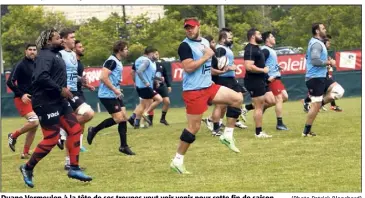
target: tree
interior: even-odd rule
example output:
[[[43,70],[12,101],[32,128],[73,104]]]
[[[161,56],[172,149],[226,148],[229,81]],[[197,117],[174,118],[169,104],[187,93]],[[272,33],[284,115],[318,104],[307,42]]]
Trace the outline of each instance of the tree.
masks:
[[[328,33],[332,35],[333,45],[337,50],[361,48],[361,26],[361,6],[293,6],[290,11],[289,15],[274,23],[274,25],[282,39],[282,45],[291,45],[291,46],[307,48],[307,44],[312,35],[311,32],[311,25],[315,22],[321,22],[325,24]]]
[[[41,6],[8,6],[9,12],[2,17],[1,23],[2,39],[2,43],[4,51],[5,68],[9,68],[18,61],[24,56],[25,43],[34,43],[41,31],[50,28],[55,28],[60,29],[72,26],[72,22],[66,20],[63,14],[59,12],[53,13],[45,12]]]
[[[111,55],[114,42],[118,40],[119,36],[116,24],[121,23],[121,19],[117,14],[112,14],[109,18],[103,21],[97,20],[99,19],[93,18],[89,19],[85,24],[81,25],[79,30],[75,33],[76,39],[81,41],[85,49],[85,55],[83,59],[84,64],[90,66],[102,66],[103,62]]]

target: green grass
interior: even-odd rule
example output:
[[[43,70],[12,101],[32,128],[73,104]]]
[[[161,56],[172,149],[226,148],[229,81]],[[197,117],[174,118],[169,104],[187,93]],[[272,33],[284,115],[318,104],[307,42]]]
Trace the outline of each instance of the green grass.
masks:
[[[275,127],[276,121],[274,109],[269,109],[264,115],[264,130],[273,136],[272,140],[255,139],[252,112],[249,113],[248,122],[249,129],[245,130],[236,129],[234,134],[241,153],[235,154],[219,142],[218,138],[210,136],[204,124],[196,139],[185,157],[185,165],[192,175],[179,175],[169,169],[170,160],[174,157],[181,130],[186,126],[185,109],[171,109],[167,115],[167,119],[171,124],[170,128],[163,126],[157,122],[160,115],[160,110],[156,111],[155,126],[150,129],[142,129],[136,130],[128,128],[128,142],[137,156],[125,156],[118,152],[119,138],[116,127],[112,127],[101,132],[95,138],[92,146],[86,145],[88,152],[81,154],[80,158],[81,166],[87,167],[86,173],[94,177],[91,183],[84,183],[70,179],[66,176],[67,172],[63,170],[64,160],[64,152],[55,147],[52,152],[37,165],[34,172],[34,189],[27,188],[24,184],[18,168],[25,161],[20,159],[20,153],[24,141],[25,135],[18,138],[17,149],[16,153],[11,152],[7,144],[7,133],[22,125],[24,120],[16,118],[7,118],[2,120],[2,192],[203,192],[357,192],[361,192],[361,98],[349,98],[336,101],[345,111],[341,113],[330,111],[320,113],[312,129],[319,135],[311,138],[301,137],[306,115],[303,111],[301,102],[289,102],[284,105],[285,110],[283,116],[285,124],[291,129],[287,132],[276,132]],[[99,113],[89,125],[93,126],[109,116],[105,113]],[[42,136],[39,129],[36,140],[32,148],[37,144]],[[208,115],[212,111],[208,110],[204,115]]]

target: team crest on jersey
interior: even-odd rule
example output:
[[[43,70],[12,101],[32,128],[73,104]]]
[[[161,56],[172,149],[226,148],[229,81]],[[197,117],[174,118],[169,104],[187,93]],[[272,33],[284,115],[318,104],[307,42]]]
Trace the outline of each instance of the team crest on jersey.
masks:
[[[72,56],[71,60],[70,60],[72,64],[76,65],[77,61],[75,56]]]
[[[118,110],[119,108],[118,104],[117,106],[116,104],[115,109]]]
[[[204,50],[206,46],[205,45],[201,43],[201,45],[199,45],[199,50],[203,52],[204,52]]]

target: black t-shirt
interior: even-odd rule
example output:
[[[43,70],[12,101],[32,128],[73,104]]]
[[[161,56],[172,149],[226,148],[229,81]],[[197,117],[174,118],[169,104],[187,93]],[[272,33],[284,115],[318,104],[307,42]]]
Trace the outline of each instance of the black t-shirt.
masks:
[[[104,64],[104,67],[110,70],[111,71],[113,71],[116,67],[117,63],[113,60],[109,59],[111,60],[107,60]]]
[[[244,49],[244,60],[250,60],[254,61],[254,64],[256,67],[263,68],[265,67],[265,56],[264,54],[258,45],[255,45],[248,43]],[[245,78],[249,79],[254,78],[261,78],[265,79],[266,74],[264,73],[256,73],[248,71],[246,71],[246,73]]]
[[[180,61],[183,61],[190,58],[191,59],[193,59],[193,53],[191,48],[188,43],[184,42],[182,42],[179,47],[178,50],[178,54],[180,58]],[[199,43],[203,40],[199,39],[201,40],[195,40],[190,39],[188,40],[195,42],[199,42]]]

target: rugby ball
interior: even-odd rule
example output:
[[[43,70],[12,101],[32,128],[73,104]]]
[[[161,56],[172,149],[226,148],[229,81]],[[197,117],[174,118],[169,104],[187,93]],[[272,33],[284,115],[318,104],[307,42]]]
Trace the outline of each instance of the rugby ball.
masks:
[[[228,64],[228,58],[226,56],[222,56],[222,57],[217,58],[218,62],[217,66],[219,70],[223,70]]]

